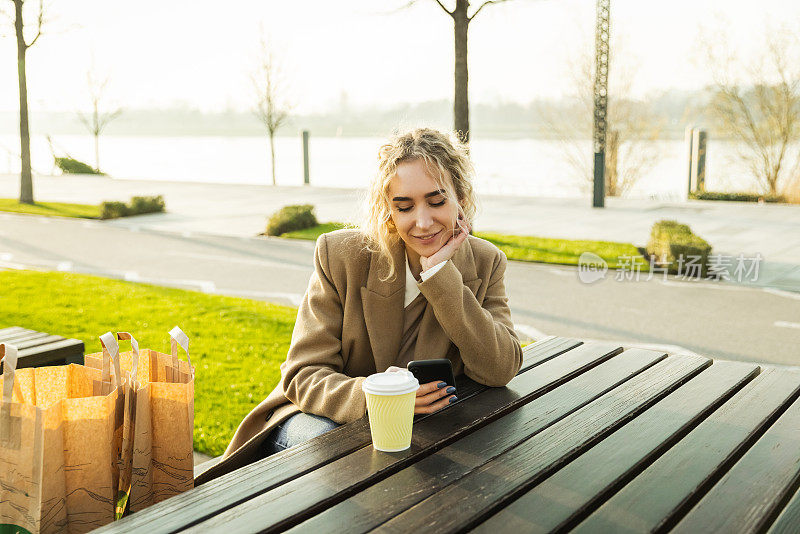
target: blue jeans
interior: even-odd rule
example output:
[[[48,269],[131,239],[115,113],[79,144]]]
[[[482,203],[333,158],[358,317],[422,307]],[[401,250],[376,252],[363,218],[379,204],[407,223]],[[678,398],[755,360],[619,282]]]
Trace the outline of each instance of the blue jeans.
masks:
[[[264,457],[277,453],[328,432],[340,426],[340,425],[325,417],[301,412],[290,417],[274,429],[267,437],[262,447],[262,453]]]

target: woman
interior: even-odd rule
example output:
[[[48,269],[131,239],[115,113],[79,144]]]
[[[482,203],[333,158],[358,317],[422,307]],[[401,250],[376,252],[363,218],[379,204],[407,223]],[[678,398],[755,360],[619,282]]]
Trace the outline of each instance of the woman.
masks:
[[[342,230],[322,235],[316,243],[315,268],[299,311],[286,361],[281,366],[281,383],[241,423],[220,462],[197,478],[198,484],[364,416],[367,407],[361,387],[364,377],[392,366],[405,367],[409,361],[447,357],[452,362],[454,374],[463,374],[487,386],[504,386],[516,375],[522,363],[522,351],[513,327],[504,286],[506,256],[491,243],[468,234],[475,211],[475,197],[470,181],[473,171],[465,148],[457,141],[433,129],[417,129],[395,137],[379,151],[379,171],[370,188],[365,221],[360,230]],[[457,400],[452,385],[433,382],[420,385],[414,413],[432,413]]]

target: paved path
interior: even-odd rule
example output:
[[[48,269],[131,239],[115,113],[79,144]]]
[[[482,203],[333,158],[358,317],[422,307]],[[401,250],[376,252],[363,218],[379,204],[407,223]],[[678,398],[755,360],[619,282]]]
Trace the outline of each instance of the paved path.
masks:
[[[800,206],[700,201],[670,202],[609,198],[605,209],[592,209],[586,199],[546,199],[523,197],[481,196],[481,210],[475,224],[476,230],[545,237],[618,241],[645,246],[652,223],[661,219],[674,219],[687,224],[712,245],[715,253],[752,258],[759,254],[763,257],[758,278],[753,285],[800,291]],[[357,222],[363,192],[359,190],[305,187],[280,187],[228,184],[117,180],[91,176],[36,176],[34,193],[37,200],[83,203],[99,203],[105,200],[128,200],[135,195],[161,195],[165,197],[168,213],[117,220],[109,223],[120,227],[183,233],[187,232],[242,237],[251,237],[263,231],[267,216],[285,205],[307,203],[314,205],[319,221]],[[15,175],[0,175],[0,198],[17,198],[19,193],[19,178]]]
[[[719,358],[768,362],[789,365],[800,365],[800,293],[708,282],[683,282],[673,277],[617,281],[613,273],[591,285],[583,284],[572,267],[516,262],[509,262],[506,284],[514,324],[521,337],[540,339],[544,334],[609,340],[628,345],[639,344],[677,347],[672,352],[686,350]],[[298,305],[313,268],[313,242],[265,238],[243,238],[172,233],[131,227],[125,228],[97,221],[0,214],[0,268],[34,268],[87,273],[115,278]]]
[[[591,209],[588,199],[546,199],[526,197],[481,196],[482,208],[475,225],[477,231],[496,231],[511,234],[578,239],[591,239],[629,242],[641,247],[645,244],[653,222],[662,219],[675,219],[690,225],[695,232],[710,242],[716,251],[732,254],[762,254],[768,261],[800,265],[800,206],[702,201],[670,202],[609,198],[605,209]],[[132,225],[162,230],[199,232],[248,237],[263,231],[266,217],[284,205],[295,203],[313,203],[320,221],[335,220],[353,223],[357,218],[357,206],[361,190],[305,187],[280,187],[248,185],[116,180],[102,177],[84,176],[58,177],[38,176],[34,179],[36,200],[90,203],[98,203],[104,200],[129,200],[132,195],[164,195],[169,214],[119,221],[122,226]],[[15,175],[0,175],[0,198],[17,198],[19,193],[19,178]]]

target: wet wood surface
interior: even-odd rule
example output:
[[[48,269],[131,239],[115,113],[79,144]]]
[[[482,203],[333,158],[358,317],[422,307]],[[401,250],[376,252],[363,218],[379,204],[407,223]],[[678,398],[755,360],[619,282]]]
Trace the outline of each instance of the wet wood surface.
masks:
[[[800,370],[726,361],[561,338],[549,338],[525,347],[523,368],[505,388],[485,387],[461,376],[457,380],[460,401],[434,414],[415,418],[411,449],[387,454],[372,449],[367,417],[243,468],[98,530],[104,532],[395,532],[598,532],[750,532],[791,533],[800,531]]]

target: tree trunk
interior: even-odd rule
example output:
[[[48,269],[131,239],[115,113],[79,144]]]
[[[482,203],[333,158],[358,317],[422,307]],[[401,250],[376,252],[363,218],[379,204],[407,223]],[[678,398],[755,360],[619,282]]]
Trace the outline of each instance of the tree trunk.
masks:
[[[618,176],[618,163],[619,135],[617,131],[608,129],[605,157],[606,161],[605,166],[606,196],[621,196],[621,185]]]
[[[100,119],[98,105],[98,100],[99,99],[95,98],[93,104],[93,123],[95,142],[95,164],[96,162],[95,170],[100,173],[99,156],[99,149],[100,123]]]
[[[468,143],[470,138],[469,119],[468,86],[468,50],[467,43],[469,19],[467,15],[467,11],[469,4],[468,0],[457,0],[456,7],[452,14],[454,25],[455,60],[454,73],[454,128],[457,135],[464,143]]]
[[[275,157],[274,136],[274,132],[270,132],[269,138],[270,138],[271,162],[271,169],[273,186],[277,185],[276,184]]]
[[[774,196],[777,195],[777,185],[779,174],[779,168],[774,168],[768,171],[767,178],[769,190],[769,194]]]
[[[33,196],[29,130],[26,75],[25,58],[27,47],[24,39],[23,26],[22,0],[15,0],[15,25],[18,53],[18,72],[20,119],[20,142],[21,174],[20,203],[33,204],[34,200]]]

